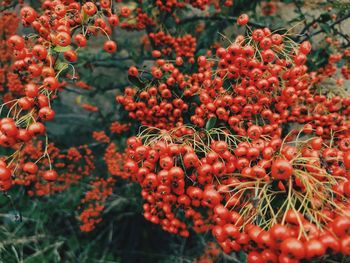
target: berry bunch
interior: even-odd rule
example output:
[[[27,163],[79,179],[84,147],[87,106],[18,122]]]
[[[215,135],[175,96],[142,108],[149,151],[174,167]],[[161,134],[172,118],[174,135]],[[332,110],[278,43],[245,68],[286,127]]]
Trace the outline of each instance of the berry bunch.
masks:
[[[111,32],[111,27],[118,25],[118,15],[112,14],[110,1],[102,1],[98,6],[92,2],[87,2],[82,5],[74,1],[43,1],[41,13],[28,6],[23,6],[20,11],[22,24],[26,27],[31,26],[34,32],[23,37],[18,35],[14,34],[16,23],[6,29],[5,35],[12,34],[7,38],[5,51],[12,52],[14,56],[12,64],[6,69],[8,82],[6,88],[8,92],[4,97],[4,102],[1,107],[1,113],[6,112],[8,117],[0,119],[0,146],[13,149],[13,153],[7,156],[7,161],[4,166],[11,177],[4,176],[2,181],[9,182],[10,177],[16,178],[15,170],[10,170],[11,163],[16,163],[23,154],[23,150],[29,142],[35,142],[45,134],[47,143],[45,121],[51,121],[55,116],[55,112],[51,106],[51,101],[57,97],[59,91],[65,86],[66,82],[59,80],[67,69],[72,69],[72,80],[76,78],[73,64],[78,58],[78,50],[86,46],[88,38],[92,35],[105,34],[108,39]],[[51,169],[51,159],[47,151],[44,151],[44,156],[38,156],[38,162],[43,157],[48,159],[50,168],[44,177],[49,181],[56,180],[58,176],[57,172]],[[104,43],[104,50],[113,54],[118,47],[114,41],[109,40]],[[8,14],[1,19],[11,19],[12,15]],[[31,171],[38,170],[34,167],[30,167]],[[10,61],[10,57],[1,58]],[[100,16],[107,12],[107,16]]]
[[[252,30],[248,36],[239,36],[225,48],[217,47],[215,56],[199,56],[196,60],[197,71],[186,73],[177,69],[180,65],[163,59],[155,50],[153,56],[157,58],[153,72],[160,72],[149,83],[133,89],[127,88],[124,95],[116,98],[129,112],[129,116],[148,126],[136,137],[128,138],[124,172],[142,187],[141,195],[144,200],[144,217],[169,232],[187,237],[191,230],[200,233],[210,230],[225,253],[243,250],[248,253],[248,262],[298,262],[303,259],[319,259],[327,253],[350,255],[348,248],[350,240],[345,222],[349,221],[349,143],[348,98],[345,93],[330,98],[318,93],[319,79],[327,79],[327,73],[321,71],[309,73],[306,64],[311,47],[310,42],[296,43],[286,34],[279,34],[266,28]],[[177,119],[172,118],[173,111],[165,111],[160,115],[163,105],[176,98],[191,102],[180,113]],[[136,67],[131,67],[128,74],[142,82],[141,74]],[[248,20],[243,15],[237,22],[244,26]],[[163,97],[160,88],[169,89],[169,96]],[[181,83],[174,78],[173,73],[184,77]],[[152,97],[156,98],[153,104],[148,103]]]

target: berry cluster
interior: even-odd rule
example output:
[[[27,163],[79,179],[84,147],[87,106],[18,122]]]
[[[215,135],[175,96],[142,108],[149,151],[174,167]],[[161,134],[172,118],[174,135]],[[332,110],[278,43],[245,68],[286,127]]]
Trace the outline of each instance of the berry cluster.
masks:
[[[194,57],[194,53],[196,50],[196,39],[192,36],[189,34],[185,35],[181,37],[174,37],[162,31],[155,33],[150,33],[149,36],[156,46],[160,48],[161,53],[164,55],[169,55],[173,52],[175,52],[176,56],[179,57],[186,57],[190,59]]]
[[[290,31],[274,30],[262,27],[252,28],[247,13],[235,18],[239,27],[246,29],[245,35],[239,35],[232,41],[225,37],[226,45],[210,41],[212,47],[206,51],[200,38],[194,37],[210,24],[204,21],[194,30],[181,35],[162,30],[169,24],[158,23],[168,17],[177,23],[186,6],[206,10],[202,14],[211,15],[213,5],[218,13],[221,5],[228,7],[233,6],[233,1],[188,1],[158,0],[151,4],[146,1],[124,4],[120,1],[102,0],[93,1],[42,0],[40,10],[21,4],[20,19],[12,12],[4,12],[0,17],[0,49],[0,90],[3,94],[3,103],[0,108],[0,146],[5,150],[0,160],[0,190],[7,191],[14,185],[24,185],[29,195],[45,195],[63,190],[92,173],[95,167],[91,150],[87,145],[61,150],[48,142],[45,123],[54,119],[53,101],[69,83],[87,92],[94,89],[80,79],[75,66],[94,37],[103,37],[103,51],[111,54],[122,48],[112,39],[115,26],[127,30],[145,30],[142,53],[150,51],[154,64],[146,63],[143,69],[131,65],[128,70],[128,79],[132,85],[124,88],[124,95],[116,95],[116,101],[128,112],[128,116],[142,125],[137,136],[128,137],[124,153],[116,146],[124,142],[119,136],[130,129],[130,122],[114,122],[91,133],[97,147],[105,147],[103,159],[109,174],[90,181],[91,188],[81,201],[81,231],[90,232],[99,223],[108,198],[112,194],[118,177],[131,180],[140,186],[145,219],[176,235],[187,237],[193,232],[199,233],[210,232],[225,253],[245,251],[249,262],[298,262],[308,260],[322,261],[326,255],[350,254],[350,95],[341,86],[350,75],[349,64],[350,51],[342,48],[339,40],[326,37],[325,41],[332,53],[324,64],[313,71],[307,66],[313,63],[308,57],[312,49],[310,41],[296,42]],[[272,16],[277,10],[276,2],[264,2],[260,5],[263,15]],[[101,107],[86,103],[78,103],[87,111],[99,113],[105,123]],[[201,259],[217,258],[219,253],[213,245]],[[19,20],[31,33],[21,36],[16,33]],[[327,31],[338,31],[336,24],[332,24]],[[132,51],[128,56],[119,60],[132,60]],[[1,5],[7,8],[12,1],[6,1]],[[336,23],[337,16],[330,14],[331,19]],[[222,18],[218,15],[213,18],[213,23]],[[317,28],[316,22],[305,27]],[[183,20],[191,23],[191,16]],[[199,16],[192,19],[206,20]],[[335,77],[340,72],[343,78]]]
[[[100,223],[102,220],[101,214],[104,208],[104,204],[106,200],[112,193],[114,184],[115,184],[115,179],[109,178],[106,180],[101,178],[95,181],[91,182],[91,190],[85,193],[85,197],[81,201],[81,206],[84,206],[84,210],[80,213],[79,220],[83,223],[80,226],[81,231],[85,232],[89,232],[94,229],[96,224]]]
[[[336,95],[329,98],[319,93],[318,84],[335,71],[308,72],[306,64],[311,47],[310,42],[296,43],[286,34],[272,33],[268,28],[252,30],[248,36],[239,36],[227,47],[218,47],[214,58],[208,50],[207,55],[196,58],[197,71],[191,74],[177,68],[183,64],[162,59],[158,52],[154,51],[153,56],[157,59],[151,73],[156,80],[143,83],[142,73],[135,67],[129,68],[129,75],[143,84],[133,88],[127,88],[124,96],[116,98],[129,112],[129,116],[148,126],[139,135],[128,139],[124,172],[142,187],[141,194],[144,200],[144,218],[156,224],[160,224],[165,231],[187,237],[191,230],[200,233],[210,230],[225,253],[243,250],[248,253],[248,262],[298,262],[303,259],[319,259],[327,253],[350,255],[348,230],[349,212],[349,161],[350,155],[348,109],[349,97]],[[172,111],[164,111],[159,119],[163,103],[182,98],[190,101],[175,120]],[[239,25],[247,25],[249,18],[243,15],[238,20]],[[161,86],[170,91],[166,98],[159,91]],[[173,77],[174,73],[185,77],[179,82]],[[330,57],[331,64],[340,60],[339,56]],[[153,104],[148,104],[153,95],[155,99]]]
[[[78,58],[78,50],[86,46],[88,38],[93,35],[104,34],[108,39],[111,32],[111,27],[118,25],[119,20],[117,15],[111,13],[111,1],[102,1],[98,6],[92,2],[87,2],[82,5],[74,1],[43,1],[42,6],[42,11],[38,12],[29,6],[21,7],[20,14],[22,24],[26,27],[31,26],[34,32],[23,37],[14,33],[17,27],[16,17],[9,12],[1,16],[2,22],[12,22],[11,26],[3,28],[6,41],[1,59],[10,63],[6,69],[6,82],[3,90],[7,92],[3,98],[4,102],[1,108],[1,113],[6,112],[8,117],[0,119],[0,146],[13,149],[13,154],[8,154],[4,172],[11,176],[4,176],[2,181],[9,182],[11,178],[17,178],[16,171],[10,169],[11,163],[18,162],[19,156],[23,156],[28,143],[35,143],[45,135],[47,144],[46,128],[44,122],[52,120],[55,116],[55,112],[51,106],[52,100],[57,97],[59,91],[65,86],[66,82],[60,80],[64,72],[73,68],[72,80],[76,78],[73,64]],[[50,168],[44,176],[47,180],[52,181],[58,178],[57,172],[51,169],[52,165],[48,152],[44,151],[42,156],[38,156],[37,162],[44,157],[49,161]],[[114,53],[117,48],[115,41],[109,40],[104,43],[104,49],[110,53]],[[38,167],[33,166],[27,167],[30,171],[36,171]],[[107,16],[100,17],[107,9]],[[11,58],[8,53],[13,53],[13,62]],[[80,82],[80,86],[87,87]]]

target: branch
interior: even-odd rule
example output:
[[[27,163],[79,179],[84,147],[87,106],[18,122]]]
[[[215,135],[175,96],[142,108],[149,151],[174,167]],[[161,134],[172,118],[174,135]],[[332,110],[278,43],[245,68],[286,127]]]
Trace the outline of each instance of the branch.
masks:
[[[350,13],[349,13],[344,16],[345,17],[340,18],[330,25],[330,28],[334,29],[335,26],[348,19],[349,17],[350,19]],[[309,39],[314,36],[324,32],[324,31],[325,30],[321,29],[317,31],[316,31],[311,34],[304,37],[303,39],[299,40],[299,44],[300,43],[304,41]]]
[[[340,32],[342,31],[336,30],[336,33],[342,37],[344,38],[347,43],[346,44],[344,43],[342,47],[344,48],[349,46],[350,44],[350,36],[347,34]]]
[[[220,21],[225,20],[231,22],[235,22],[237,21],[237,17],[227,16],[196,16],[192,17],[188,17],[178,22],[178,25],[183,25],[187,23],[193,22],[201,20],[216,21]],[[248,22],[248,25],[259,28],[263,28],[267,26],[258,23],[252,22]]]
[[[83,95],[88,93],[88,90],[84,90],[80,88],[78,89],[73,87],[69,87],[67,85],[64,89],[65,91],[74,93],[78,94]],[[75,83],[71,84],[74,85],[74,84]]]
[[[16,7],[17,3],[18,5],[17,1],[14,1],[14,2],[8,5],[6,5],[2,8],[0,9],[0,13],[1,13],[9,9],[13,9],[12,8]]]

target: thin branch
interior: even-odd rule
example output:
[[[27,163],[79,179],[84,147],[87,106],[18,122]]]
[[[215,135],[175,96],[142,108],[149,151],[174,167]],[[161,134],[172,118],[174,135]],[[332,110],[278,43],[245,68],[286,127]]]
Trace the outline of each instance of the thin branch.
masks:
[[[183,25],[188,23],[195,22],[201,20],[221,21],[225,20],[231,22],[235,22],[237,21],[237,17],[227,16],[192,16],[194,17],[189,17],[185,18],[178,22],[178,25]],[[259,23],[249,21],[248,24],[248,25],[259,28],[263,28],[267,26],[265,25],[259,24]]]
[[[89,90],[84,90],[80,88],[78,89],[79,88],[69,87],[66,86],[64,89],[66,91],[78,94],[87,94]]]
[[[16,2],[18,1],[14,1],[14,2],[8,5],[5,5],[2,9],[1,7],[0,12],[4,12],[5,11],[13,8],[16,7],[18,3]]]
[[[330,25],[329,24],[330,28],[334,29],[335,26],[348,19],[349,17],[350,19],[350,13],[347,14],[341,18],[340,18],[334,22]],[[302,42],[311,38],[312,37],[313,37],[319,34],[325,32],[323,31],[325,30],[321,29],[317,31],[316,31],[311,34],[304,37],[303,39],[299,40],[299,42]]]

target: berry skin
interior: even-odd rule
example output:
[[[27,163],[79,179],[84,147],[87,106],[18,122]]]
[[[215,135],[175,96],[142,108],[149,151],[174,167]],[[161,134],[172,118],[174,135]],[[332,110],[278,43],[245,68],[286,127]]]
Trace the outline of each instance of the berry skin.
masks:
[[[288,179],[293,173],[293,168],[291,164],[286,160],[281,159],[279,160],[275,160],[272,165],[271,170],[271,174],[273,178],[281,180]]]
[[[92,16],[97,12],[97,9],[96,5],[92,2],[86,2],[82,7],[82,8],[87,15]]]
[[[13,49],[18,50],[22,50],[24,48],[25,44],[25,42],[23,38],[17,35],[13,35],[15,36],[11,36],[7,41],[8,46]]]
[[[247,14],[243,14],[239,16],[237,20],[237,24],[241,26],[243,26],[247,24],[248,24],[249,20],[249,16]]]
[[[105,42],[103,47],[106,52],[111,53],[111,54],[116,52],[117,48],[117,46],[116,42],[112,41],[113,40],[109,40]]]
[[[11,177],[11,170],[9,168],[2,166],[0,166],[0,180],[2,181],[6,181],[10,179]]]
[[[58,176],[57,172],[53,170],[47,170],[49,171],[45,171],[42,176],[43,176],[44,179],[48,181],[53,181],[57,180]]]
[[[77,34],[74,38],[75,43],[80,47],[85,47],[87,43],[87,41],[86,37],[82,34]]]
[[[23,168],[23,171],[31,174],[35,174],[38,170],[38,166],[34,163],[32,162],[28,162],[24,164],[22,170]]]
[[[76,62],[78,57],[76,52],[73,50],[69,50],[65,52],[64,53],[64,58],[69,62]]]

